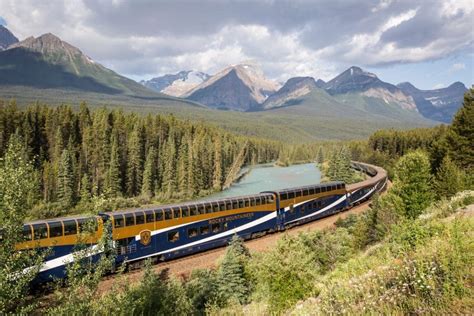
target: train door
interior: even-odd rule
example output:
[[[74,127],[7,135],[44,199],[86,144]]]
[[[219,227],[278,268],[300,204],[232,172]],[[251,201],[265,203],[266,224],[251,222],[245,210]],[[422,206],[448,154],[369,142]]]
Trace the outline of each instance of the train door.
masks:
[[[277,230],[280,230],[278,231],[284,230],[285,225],[286,215],[285,209],[280,206],[280,199],[277,199],[277,217],[276,222]]]

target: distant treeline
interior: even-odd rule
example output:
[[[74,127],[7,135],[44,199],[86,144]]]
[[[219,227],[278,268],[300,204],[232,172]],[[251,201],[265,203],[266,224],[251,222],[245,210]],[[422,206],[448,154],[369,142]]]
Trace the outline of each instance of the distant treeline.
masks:
[[[24,145],[26,158],[34,164],[38,186],[35,198],[42,205],[42,209],[48,208],[53,214],[37,214],[37,216],[54,216],[55,210],[69,209],[78,204],[86,205],[94,197],[101,196],[105,199],[117,199],[141,196],[143,202],[149,202],[152,198],[165,200],[189,198],[207,191],[220,190],[224,184],[232,181],[243,164],[268,162],[278,159],[281,143],[235,135],[210,125],[180,120],[172,116],[156,115],[141,116],[103,108],[92,112],[84,102],[78,112],[67,106],[51,107],[44,105],[35,105],[19,111],[14,102],[0,102],[0,158],[4,155],[7,146],[12,135],[19,137]]]

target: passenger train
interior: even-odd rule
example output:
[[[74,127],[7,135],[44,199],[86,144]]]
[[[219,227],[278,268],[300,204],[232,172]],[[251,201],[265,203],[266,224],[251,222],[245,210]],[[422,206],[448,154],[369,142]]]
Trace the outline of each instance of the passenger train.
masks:
[[[387,180],[387,172],[380,167],[358,162],[352,162],[352,168],[362,171],[371,177],[366,180],[352,185],[347,185],[343,182],[331,182],[276,191],[261,192],[257,194],[212,201],[181,204],[142,209],[102,213],[96,216],[80,216],[36,221],[24,224],[23,235],[25,241],[17,245],[18,250],[32,248],[49,248],[52,252],[46,259],[35,282],[40,283],[59,278],[65,278],[67,264],[73,261],[79,234],[87,223],[92,222],[95,231],[86,243],[94,250],[90,252],[92,257],[99,254],[100,250],[97,244],[104,231],[104,223],[111,221],[111,237],[116,253],[116,265],[137,263],[146,258],[151,258],[156,261],[167,260],[225,245],[229,242],[233,235],[237,235],[244,239],[250,239],[324,217],[345,210],[370,198],[374,193],[384,190]]]

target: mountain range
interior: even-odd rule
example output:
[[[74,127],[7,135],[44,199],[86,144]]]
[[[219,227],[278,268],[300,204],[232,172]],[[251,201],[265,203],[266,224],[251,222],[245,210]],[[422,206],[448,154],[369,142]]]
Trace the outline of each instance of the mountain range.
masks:
[[[291,78],[280,87],[278,83],[266,79],[260,68],[254,64],[242,64],[229,67],[212,76],[196,71],[183,71],[176,74],[159,77],[141,83],[160,92],[189,99],[198,102],[215,109],[241,111],[258,111],[274,109],[280,107],[286,107],[307,102],[318,102],[312,98],[301,98],[319,89],[324,90],[333,98],[332,103],[345,103],[364,112],[402,119],[409,117],[423,117],[431,120],[448,123],[462,102],[463,96],[467,89],[462,83],[456,83],[446,88],[434,90],[419,90],[409,83],[403,83],[395,85],[382,81],[374,74],[363,70],[359,67],[353,66],[327,82],[320,79],[316,80],[311,77],[299,77]],[[199,80],[189,80],[189,73],[199,74]],[[175,86],[184,88],[175,93]]]
[[[116,105],[122,107],[131,107],[146,111],[173,113],[185,117],[215,122],[225,128],[248,134],[283,139],[291,133],[291,138],[312,139],[366,135],[370,131],[383,127],[409,127],[434,125],[436,121],[449,122],[453,114],[460,105],[466,88],[462,83],[456,83],[444,89],[432,90],[420,90],[407,83],[393,85],[382,81],[374,74],[365,71],[358,67],[351,67],[328,82],[310,77],[294,77],[281,84],[267,78],[259,66],[249,62],[228,67],[211,76],[197,70],[188,70],[143,81],[139,83],[120,75],[96,62],[79,49],[50,33],[36,37],[30,37],[20,42],[4,27],[0,27],[0,98],[14,98],[28,102],[36,100],[53,103],[70,102],[76,100],[85,100],[98,105]],[[252,128],[263,128],[256,133]],[[253,127],[243,129],[246,124]],[[360,133],[354,131],[358,128]]]
[[[463,96],[467,89],[464,84],[460,82],[456,82],[445,88],[430,90],[422,90],[418,89],[409,82],[405,82],[397,85],[406,95],[412,96],[420,113],[425,117],[433,120],[446,123],[450,123],[455,113],[456,113],[463,101]]]

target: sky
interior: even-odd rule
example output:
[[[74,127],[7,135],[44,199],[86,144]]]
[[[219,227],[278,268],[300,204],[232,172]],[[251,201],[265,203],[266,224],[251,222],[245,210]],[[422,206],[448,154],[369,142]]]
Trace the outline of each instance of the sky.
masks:
[[[230,65],[251,61],[261,66],[267,77],[282,82],[293,76],[309,76],[329,80],[353,64],[376,74],[384,81],[395,83],[409,81],[422,90],[443,87],[459,80],[469,87],[474,83],[474,0],[290,0],[286,1],[268,0],[253,1],[243,0],[174,0],[167,1],[153,0],[50,0],[46,1],[26,0],[0,0],[0,24],[6,25],[20,40],[50,32],[80,49],[93,59],[121,74],[137,80],[147,79],[160,75],[191,69],[213,74]]]

